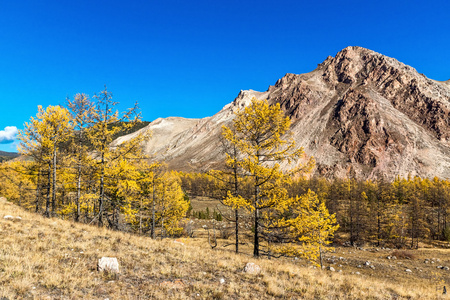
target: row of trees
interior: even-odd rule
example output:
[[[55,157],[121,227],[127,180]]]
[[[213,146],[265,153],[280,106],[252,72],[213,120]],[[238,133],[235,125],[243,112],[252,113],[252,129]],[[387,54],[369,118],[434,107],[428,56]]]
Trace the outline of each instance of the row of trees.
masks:
[[[117,229],[131,229],[142,233],[149,231],[155,239],[157,228],[161,228],[161,234],[174,234],[180,231],[179,220],[184,216],[189,204],[180,186],[180,180],[175,172],[170,172],[160,163],[149,164],[142,151],[141,144],[149,135],[141,133],[126,141],[113,141],[121,133],[140,124],[140,117],[136,106],[121,114],[114,107],[119,103],[113,102],[111,94],[106,88],[91,100],[86,94],[77,94],[73,100],[67,99],[67,107],[57,106],[50,106],[45,109],[39,106],[36,117],[32,117],[19,134],[20,145],[19,152],[29,159],[18,161],[3,163],[1,173],[4,178],[1,188],[1,193],[11,199],[38,212],[42,211],[45,216],[60,216],[72,218],[76,221],[88,222]]]
[[[336,241],[348,241],[354,245],[360,245],[366,243],[382,246],[409,247],[413,248],[417,247],[420,240],[425,242],[438,241],[450,241],[450,181],[436,178],[428,179],[412,176],[405,178],[398,177],[391,181],[381,179],[375,180],[360,180],[345,178],[338,178],[331,180],[318,177],[299,177],[291,180],[284,185],[290,198],[303,195],[309,190],[314,191],[320,201],[325,203],[330,213],[334,214],[340,226],[336,236]],[[223,197],[224,191],[222,184],[216,177],[199,173],[181,173],[182,187],[192,195],[205,196],[218,199]],[[249,182],[241,181],[241,192],[249,196],[251,192]]]
[[[85,94],[79,94],[64,107],[59,106],[39,107],[37,116],[25,124],[25,129],[19,133],[20,152],[32,159],[4,164],[2,175],[10,182],[1,186],[1,193],[23,205],[42,211],[46,216],[57,215],[73,217],[75,221],[94,222],[101,226],[105,225],[118,230],[131,229],[141,233],[149,232],[155,238],[157,227],[161,228],[161,234],[175,234],[180,231],[179,220],[184,217],[189,205],[181,188],[179,174],[175,172],[168,172],[161,163],[149,164],[141,149],[142,141],[150,137],[141,133],[128,140],[120,139],[114,140],[118,134],[140,122],[136,106],[121,115],[114,109],[115,105],[109,92],[105,89],[91,101]],[[315,261],[329,242],[337,228],[335,216],[330,214],[324,203],[314,191],[308,189],[302,194],[290,195],[287,187],[293,184],[292,178],[309,172],[314,166],[314,159],[306,159],[302,148],[298,149],[289,135],[290,119],[286,117],[278,104],[271,106],[265,101],[252,100],[249,106],[235,112],[235,118],[230,127],[223,127],[223,146],[225,150],[225,169],[212,171],[206,176],[215,180],[213,189],[221,192],[220,200],[234,212],[236,252],[239,251],[240,238],[239,227],[240,218],[244,215],[252,220],[253,256],[267,255],[272,256],[288,255],[303,256]]]

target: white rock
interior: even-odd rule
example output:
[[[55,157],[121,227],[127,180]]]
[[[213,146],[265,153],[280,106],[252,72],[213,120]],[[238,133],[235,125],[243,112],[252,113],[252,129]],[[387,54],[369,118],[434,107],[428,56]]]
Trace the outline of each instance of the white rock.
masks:
[[[329,271],[335,272],[335,269],[334,268],[330,266],[329,269]]]
[[[406,269],[405,272],[412,273],[412,270],[408,269]]]
[[[259,266],[254,263],[247,263],[245,267],[244,268],[244,272],[251,274],[258,274],[262,271],[261,270],[260,266]]]
[[[179,244],[183,246],[186,245],[184,243],[178,240],[174,240],[174,243]]]
[[[222,278],[219,280],[220,284],[224,284],[225,283],[225,279],[223,278]]]
[[[98,262],[98,272],[105,271],[113,273],[120,273],[119,268],[119,264],[117,258],[113,257],[102,257]]]
[[[5,214],[4,219],[14,219],[14,217],[10,215],[6,215]]]

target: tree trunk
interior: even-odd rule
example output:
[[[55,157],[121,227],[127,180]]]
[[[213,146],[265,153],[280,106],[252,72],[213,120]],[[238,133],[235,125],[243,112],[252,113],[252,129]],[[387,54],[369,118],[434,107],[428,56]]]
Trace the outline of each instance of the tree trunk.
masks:
[[[40,179],[41,171],[40,168],[37,175],[36,188],[36,195],[35,210],[36,214],[39,210],[39,206],[40,194]]]
[[[156,198],[155,185],[155,179],[153,176],[153,186],[152,203],[152,222],[151,233],[152,239],[156,239],[155,225],[155,202]]]
[[[75,218],[76,223],[77,222],[79,222],[80,216],[80,206],[81,188],[81,162],[79,159],[78,166],[78,174],[77,187],[76,202],[77,210]]]
[[[255,208],[255,212],[254,217],[255,218],[254,227],[255,232],[254,235],[254,249],[253,253],[254,257],[259,257],[259,237],[258,233],[259,213],[259,209],[257,208]]]
[[[239,251],[239,220],[238,222],[239,218],[238,209],[236,209],[235,212],[235,242],[235,252],[238,253]]]
[[[56,143],[55,143],[53,151],[53,167],[52,192],[52,215],[55,216],[56,210]]]
[[[105,165],[104,153],[102,153],[101,160],[101,169],[100,188],[99,207],[99,221],[98,226],[101,227],[103,226],[103,218],[104,192],[104,163]]]
[[[51,203],[50,197],[51,179],[51,163],[49,160],[48,165],[47,182],[47,188],[46,203],[45,217],[50,217],[50,201]]]

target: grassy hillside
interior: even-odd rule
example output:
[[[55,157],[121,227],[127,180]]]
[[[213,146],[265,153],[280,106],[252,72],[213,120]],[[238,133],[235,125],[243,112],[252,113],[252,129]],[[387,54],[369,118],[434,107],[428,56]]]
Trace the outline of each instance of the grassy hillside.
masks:
[[[399,271],[397,276],[380,278],[388,272],[380,268],[379,273],[369,268],[362,268],[359,275],[347,268],[341,273],[315,269],[300,260],[282,259],[277,260],[255,259],[247,255],[236,255],[230,250],[209,248],[203,240],[190,239],[154,241],[146,238],[56,219],[47,219],[28,212],[0,198],[0,297],[11,299],[199,299],[269,299],[274,298],[299,299],[446,299],[441,288],[443,283],[425,279],[417,280],[415,273],[404,275]],[[118,257],[121,270],[120,276],[96,272],[97,260],[103,256]],[[261,266],[262,272],[257,275],[242,272],[247,262],[253,262]],[[20,216],[21,219],[5,219],[4,215]],[[368,251],[360,251],[359,254],[374,255]],[[348,255],[354,248],[345,248]],[[448,253],[442,253],[442,258],[448,257]]]
[[[19,156],[19,154],[14,152],[10,152],[0,151],[0,162],[6,161],[17,157]]]

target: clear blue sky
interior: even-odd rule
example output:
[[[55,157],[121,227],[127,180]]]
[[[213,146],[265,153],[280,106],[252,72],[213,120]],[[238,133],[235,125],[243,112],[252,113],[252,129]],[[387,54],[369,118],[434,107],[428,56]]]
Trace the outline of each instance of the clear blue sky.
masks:
[[[79,91],[91,95],[102,90],[105,84],[120,104],[121,111],[138,101],[142,111],[143,120],[151,121],[159,117],[178,116],[199,118],[212,115],[234,99],[241,89],[265,90],[286,73],[309,73],[329,55],[333,55],[347,46],[362,46],[395,58],[433,79],[446,80],[450,78],[450,1],[261,1],[185,1],[132,1],[43,1],[2,0],[0,5],[0,150],[15,151],[15,144],[1,138],[12,132],[10,126],[23,127],[23,123],[36,114],[38,105],[44,106],[62,104]]]

